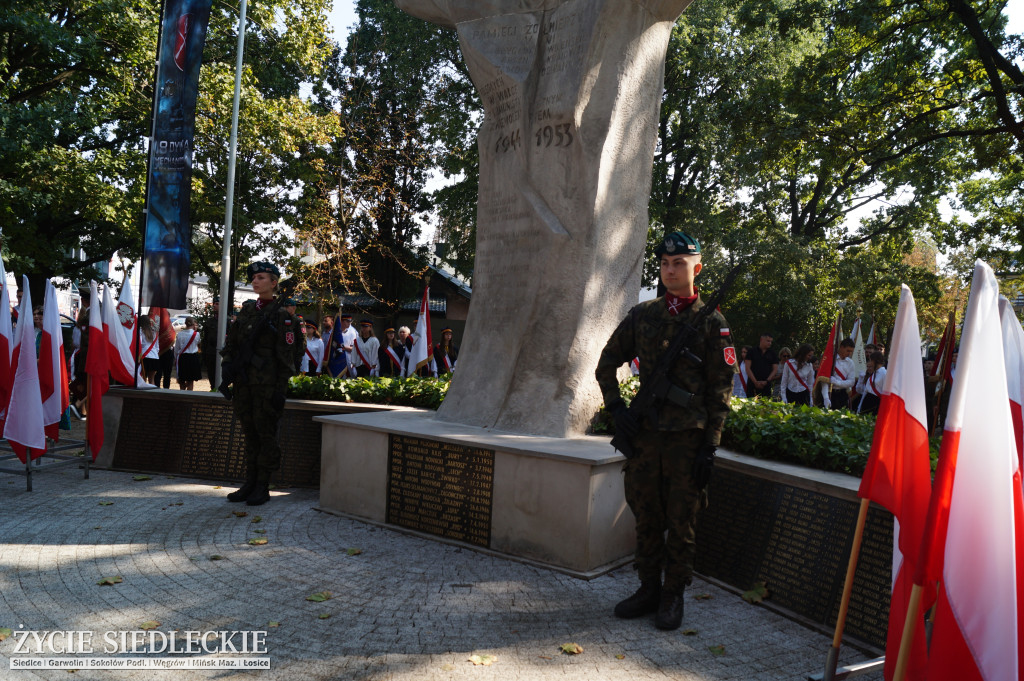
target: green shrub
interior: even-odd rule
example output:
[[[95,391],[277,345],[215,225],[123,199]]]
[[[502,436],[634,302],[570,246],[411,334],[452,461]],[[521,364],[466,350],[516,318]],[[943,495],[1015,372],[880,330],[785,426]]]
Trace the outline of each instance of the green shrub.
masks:
[[[795,463],[822,470],[842,472],[858,476],[862,474],[870,451],[875,423],[874,416],[856,414],[843,410],[827,410],[766,400],[734,398],[722,435],[722,447],[758,458]],[[439,378],[389,378],[334,379],[328,376],[297,376],[290,380],[288,396],[295,399],[382,404],[437,409],[443,401],[449,386],[450,375]],[[592,433],[614,433],[614,425],[603,405],[592,421]],[[628,406],[639,387],[638,377],[632,377],[620,384],[620,394]],[[940,437],[933,437],[930,442],[933,471],[936,466]]]
[[[422,378],[415,376],[404,378],[381,377],[348,379],[334,378],[325,375],[293,377],[289,382],[288,397],[296,399],[382,404],[437,409],[443,401],[449,385],[449,377],[433,378]]]
[[[855,414],[845,410],[828,410],[767,400],[732,398],[732,411],[726,420],[721,442],[723,448],[759,458],[794,463],[821,470],[841,472],[859,476],[863,473],[871,447],[875,423],[875,416]],[[592,422],[592,432],[597,433],[614,433],[614,424],[603,406]],[[620,384],[620,393],[628,406],[639,385],[635,376]],[[930,442],[931,468],[935,470],[940,438],[935,436]]]

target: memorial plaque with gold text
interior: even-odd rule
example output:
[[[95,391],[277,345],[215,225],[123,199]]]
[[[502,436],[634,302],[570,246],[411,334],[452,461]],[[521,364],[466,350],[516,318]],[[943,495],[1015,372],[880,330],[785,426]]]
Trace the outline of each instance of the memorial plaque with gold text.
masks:
[[[389,443],[387,523],[485,547],[489,546],[490,538],[494,464],[494,451],[455,444],[391,434]]]

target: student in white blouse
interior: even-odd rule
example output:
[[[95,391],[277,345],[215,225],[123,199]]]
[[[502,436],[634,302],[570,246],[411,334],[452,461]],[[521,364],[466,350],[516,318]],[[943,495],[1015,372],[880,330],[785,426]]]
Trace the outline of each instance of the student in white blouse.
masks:
[[[813,361],[814,348],[811,344],[804,343],[798,347],[794,356],[786,361],[781,368],[782,381],[780,386],[781,398],[784,403],[804,404],[810,405],[811,392],[815,381],[815,373]]]

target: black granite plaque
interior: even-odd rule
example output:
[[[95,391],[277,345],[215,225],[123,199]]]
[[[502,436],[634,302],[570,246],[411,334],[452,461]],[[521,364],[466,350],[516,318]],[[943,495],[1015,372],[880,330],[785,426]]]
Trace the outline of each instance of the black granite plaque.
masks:
[[[494,463],[494,451],[455,444],[391,434],[390,438],[388,470],[387,523],[485,547],[489,546],[490,540]]]
[[[166,473],[210,479],[239,481],[245,478],[245,438],[229,402],[206,395],[195,396],[185,393],[135,395],[127,391],[120,391],[122,406],[112,468],[133,471]],[[318,487],[320,474],[321,426],[312,420],[315,416],[337,413],[328,409],[307,410],[289,402],[279,425],[278,439],[282,452],[280,468],[272,477],[272,483],[278,486]]]
[[[745,591],[759,581],[767,584],[771,604],[799,614],[827,628],[834,627],[841,598],[858,511],[859,501],[842,499],[726,469],[716,471],[709,492],[709,509],[703,512],[698,524],[696,570]],[[868,518],[845,630],[848,635],[884,649],[889,605],[889,576],[891,572],[892,516],[882,509],[872,507]]]

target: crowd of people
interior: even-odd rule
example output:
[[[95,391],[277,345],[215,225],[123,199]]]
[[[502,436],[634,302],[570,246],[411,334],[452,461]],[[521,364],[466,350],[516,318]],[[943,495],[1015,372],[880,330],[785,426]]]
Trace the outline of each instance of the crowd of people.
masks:
[[[798,346],[795,353],[788,347],[783,347],[776,353],[772,346],[774,338],[769,331],[760,336],[758,346],[741,346],[739,371],[734,377],[733,396],[772,399],[786,403],[811,405],[832,409],[845,409],[861,414],[877,414],[886,374],[886,357],[884,343],[869,343],[864,345],[865,369],[858,371],[853,356],[857,343],[851,338],[842,339],[833,362],[832,373],[824,389],[819,375],[822,359],[811,344],[805,343]],[[951,388],[945,385],[938,400],[936,385],[943,380],[943,376],[931,376],[936,357],[930,356],[922,359],[927,383],[925,393],[928,400],[929,432],[942,423]],[[955,373],[956,354],[953,353],[951,374]]]

